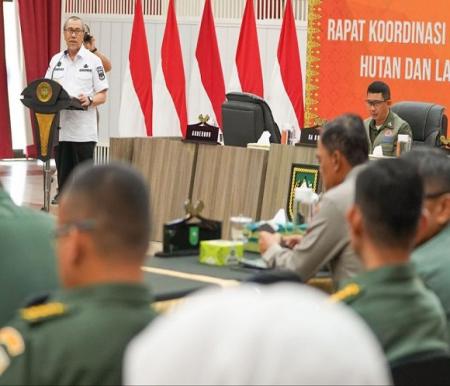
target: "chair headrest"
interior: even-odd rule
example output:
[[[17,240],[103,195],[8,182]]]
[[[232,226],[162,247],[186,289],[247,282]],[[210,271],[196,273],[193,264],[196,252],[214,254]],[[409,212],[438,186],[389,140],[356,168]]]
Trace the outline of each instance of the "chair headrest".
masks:
[[[264,102],[264,100],[260,97],[254,94],[242,92],[231,92],[226,94],[226,96],[227,100],[232,101],[236,101],[249,102],[256,103],[253,101],[259,101]]]
[[[445,107],[437,104],[424,102],[408,101],[403,101],[395,104],[391,107],[392,111],[398,115],[407,122],[408,122],[411,127],[413,134],[413,140],[418,141],[427,142],[427,138],[432,135],[437,135],[447,129],[442,126],[447,121],[443,119]]]

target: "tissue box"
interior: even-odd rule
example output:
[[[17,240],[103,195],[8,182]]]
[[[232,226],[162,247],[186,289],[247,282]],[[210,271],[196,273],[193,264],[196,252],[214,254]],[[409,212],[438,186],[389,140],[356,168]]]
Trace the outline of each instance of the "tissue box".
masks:
[[[266,221],[261,221],[249,224],[245,233],[247,236],[247,241],[244,246],[244,250],[250,252],[254,252],[259,253],[259,230],[260,226],[267,223]],[[306,224],[296,225],[290,222],[283,224],[276,224],[276,229],[273,231],[281,234],[285,236],[289,235],[293,235],[297,234],[302,235],[306,232]]]
[[[199,260],[201,263],[220,266],[228,265],[236,263],[243,258],[244,254],[244,242],[221,240],[210,240],[206,241],[200,241],[200,253]]]

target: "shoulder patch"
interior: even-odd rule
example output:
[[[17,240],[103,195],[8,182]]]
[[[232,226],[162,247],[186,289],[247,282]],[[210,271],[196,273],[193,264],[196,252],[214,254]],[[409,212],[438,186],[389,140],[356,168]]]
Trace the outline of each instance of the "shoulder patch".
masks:
[[[354,283],[350,283],[347,285],[339,291],[338,291],[332,295],[331,294],[330,301],[333,302],[348,301],[353,299],[357,297],[361,294],[362,290],[362,289],[358,284]]]
[[[98,74],[98,76],[100,80],[104,80],[105,79],[105,75],[104,71],[103,66],[100,66],[96,68],[96,70]]]
[[[31,323],[39,322],[48,319],[54,318],[63,315],[67,313],[67,306],[62,303],[54,302],[25,308],[20,311],[22,319]]]
[[[0,377],[10,365],[12,358],[16,357],[22,354],[25,350],[25,345],[24,340],[21,334],[15,328],[9,327],[5,327],[0,330]]]
[[[5,346],[8,352],[12,356],[17,356],[23,353],[25,348],[25,344],[22,335],[15,328],[9,327],[5,327],[0,330],[0,344]]]

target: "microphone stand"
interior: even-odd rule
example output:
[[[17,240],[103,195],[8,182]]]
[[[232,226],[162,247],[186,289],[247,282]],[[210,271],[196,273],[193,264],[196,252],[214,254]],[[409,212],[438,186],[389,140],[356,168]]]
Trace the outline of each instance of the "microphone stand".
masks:
[[[43,166],[44,190],[44,206],[40,209],[49,213],[50,206],[51,186],[52,182],[50,162],[50,158],[44,162]],[[66,54],[67,54],[67,50],[64,50],[63,54],[59,58],[53,68],[50,79],[53,80],[54,73],[56,68],[61,65],[61,61]],[[53,137],[52,140],[53,143]]]
[[[44,204],[43,208],[40,209],[47,212],[49,212],[50,204],[50,200],[51,186],[52,178],[50,172],[51,172],[50,165],[50,160],[46,160],[48,161],[45,161],[43,166],[44,180]]]

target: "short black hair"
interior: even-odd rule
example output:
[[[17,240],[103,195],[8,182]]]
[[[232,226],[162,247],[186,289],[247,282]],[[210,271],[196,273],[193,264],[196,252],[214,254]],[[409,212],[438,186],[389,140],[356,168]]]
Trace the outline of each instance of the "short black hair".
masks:
[[[391,95],[390,88],[387,84],[381,81],[374,81],[368,86],[367,93],[381,93],[383,97],[384,100],[389,100],[391,99]]]
[[[343,114],[327,124],[322,128],[320,138],[322,144],[330,153],[337,150],[343,154],[351,166],[355,166],[363,163],[368,160],[369,148],[368,140],[363,121],[360,117],[354,114]]]
[[[427,194],[438,193],[450,193],[450,159],[445,152],[441,149],[424,146],[403,154],[402,158],[409,162],[412,166],[416,168],[424,183],[425,190]]]
[[[140,174],[129,165],[114,162],[109,164],[94,166],[90,163],[84,163],[77,167],[72,174],[62,193],[63,199],[67,199],[67,210],[72,221],[87,220],[93,220],[94,226],[92,233],[98,250],[106,254],[117,254],[123,252],[131,252],[139,256],[145,256],[149,244],[150,222],[149,194],[147,185]]]
[[[361,210],[365,227],[370,237],[376,244],[388,247],[395,247],[410,248],[414,240],[422,210],[423,190],[423,183],[416,169],[403,159],[376,160],[358,174],[356,182],[355,203]]]

